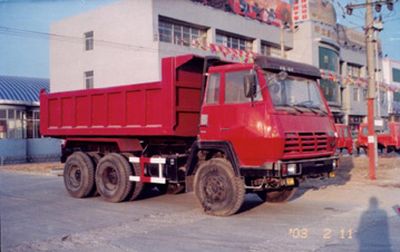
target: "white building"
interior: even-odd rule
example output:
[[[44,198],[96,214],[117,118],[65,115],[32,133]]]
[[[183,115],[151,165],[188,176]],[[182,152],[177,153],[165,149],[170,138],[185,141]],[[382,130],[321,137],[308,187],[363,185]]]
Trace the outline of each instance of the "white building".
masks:
[[[235,56],[236,60],[240,60],[241,54],[245,54],[251,51],[262,54],[273,54],[279,51],[281,38],[279,27],[275,26],[277,20],[272,20],[270,24],[232,13],[225,8],[230,6],[207,6],[196,1],[184,0],[122,0],[113,4],[76,16],[65,19],[53,24],[50,33],[58,35],[52,37],[50,45],[50,86],[51,92],[96,87],[104,87],[127,84],[155,81],[160,80],[160,59],[167,56],[191,53],[202,55],[209,55],[217,52],[220,48],[213,49],[212,45],[220,45],[238,50],[230,54],[240,54]],[[292,32],[283,31],[285,49],[293,48]],[[275,3],[273,7],[289,5],[282,2],[261,0],[266,4]],[[289,7],[289,19],[291,19]]]

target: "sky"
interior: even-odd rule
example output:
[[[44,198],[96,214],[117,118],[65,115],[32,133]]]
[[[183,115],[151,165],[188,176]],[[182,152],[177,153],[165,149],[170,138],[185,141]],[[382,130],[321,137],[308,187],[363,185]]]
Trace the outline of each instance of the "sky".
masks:
[[[49,78],[49,43],[48,38],[45,34],[29,33],[24,32],[18,33],[6,29],[9,28],[47,33],[50,31],[50,26],[52,22],[71,16],[108,4],[115,2],[117,0],[0,0],[0,75],[36,77]],[[384,29],[380,34],[383,47],[383,54],[394,60],[400,61],[400,3],[398,0],[394,6],[394,11],[389,12],[384,5],[380,14],[382,15],[384,23]],[[343,16],[344,12],[344,6],[350,1],[338,0],[330,0],[336,7],[338,22],[350,27],[358,27],[354,29],[360,29],[364,23],[364,14],[363,10],[355,10],[352,16]],[[363,2],[362,1],[352,1],[353,4]]]

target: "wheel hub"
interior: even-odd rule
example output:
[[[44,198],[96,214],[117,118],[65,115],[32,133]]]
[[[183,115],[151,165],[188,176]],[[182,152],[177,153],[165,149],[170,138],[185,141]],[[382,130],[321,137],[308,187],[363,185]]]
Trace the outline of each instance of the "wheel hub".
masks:
[[[103,175],[103,179],[105,187],[109,190],[115,190],[118,184],[118,176],[116,171],[115,168],[111,167],[108,167],[104,170]]]
[[[223,201],[226,197],[226,190],[225,181],[223,177],[221,176],[210,176],[206,181],[204,188],[205,195],[207,199],[207,201],[211,203]]]
[[[79,187],[81,183],[81,171],[79,167],[77,166],[73,166],[70,171],[69,176],[69,181],[71,186],[75,188]]]

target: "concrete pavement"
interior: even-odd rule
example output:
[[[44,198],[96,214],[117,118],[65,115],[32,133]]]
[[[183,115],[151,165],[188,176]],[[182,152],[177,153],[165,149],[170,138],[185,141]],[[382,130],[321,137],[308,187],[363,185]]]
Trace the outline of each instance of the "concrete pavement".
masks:
[[[360,248],[364,251],[400,251],[400,218],[392,207],[400,203],[400,189],[396,187],[386,186],[350,180],[327,184],[323,182],[305,184],[293,200],[285,204],[261,203],[257,196],[251,194],[247,195],[245,204],[241,213],[230,217],[214,217],[203,214],[193,193],[177,195],[161,195],[137,201],[116,204],[104,202],[100,198],[76,199],[69,197],[64,188],[62,177],[30,175],[0,171],[1,247],[4,251],[188,251],[354,251]]]

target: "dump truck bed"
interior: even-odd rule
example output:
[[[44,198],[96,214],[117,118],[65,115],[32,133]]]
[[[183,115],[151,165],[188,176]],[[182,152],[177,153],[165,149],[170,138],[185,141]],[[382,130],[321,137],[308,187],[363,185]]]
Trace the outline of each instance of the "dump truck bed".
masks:
[[[198,129],[201,100],[202,65],[203,59],[194,55],[184,55],[175,57],[163,58],[162,63],[162,78],[160,82],[126,85],[116,87],[92,89],[55,93],[48,94],[42,90],[40,96],[41,108],[40,112],[41,120],[40,130],[42,135],[56,137],[79,136],[172,136],[193,137],[197,135]]]

